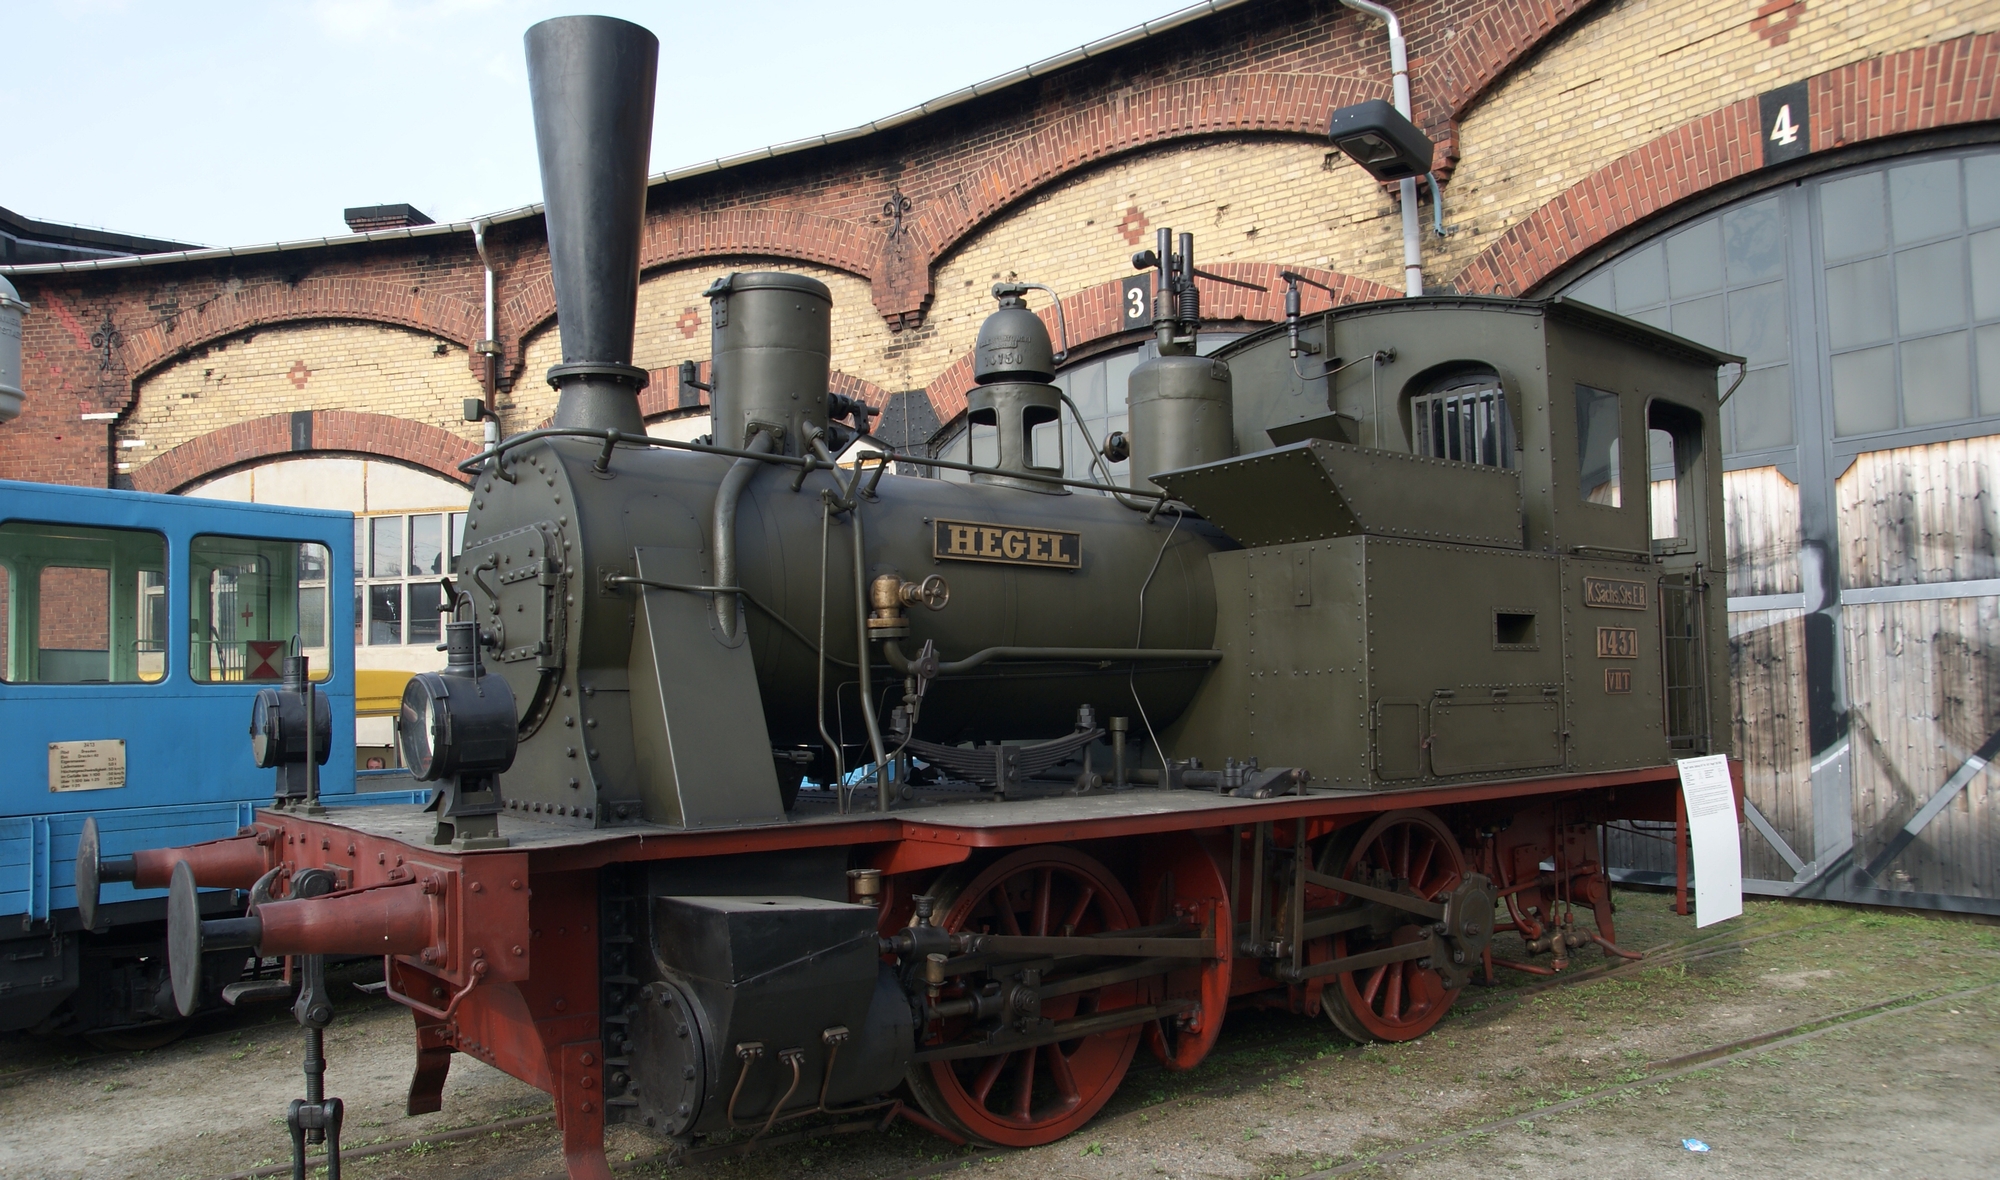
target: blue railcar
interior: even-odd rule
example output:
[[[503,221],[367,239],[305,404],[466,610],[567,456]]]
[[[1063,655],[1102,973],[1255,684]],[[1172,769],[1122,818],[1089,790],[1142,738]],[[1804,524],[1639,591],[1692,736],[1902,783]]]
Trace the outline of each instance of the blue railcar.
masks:
[[[353,516],[345,513],[0,480],[0,1030],[133,1034],[175,1016],[163,953],[165,892],[107,883],[94,931],[80,928],[73,879],[77,843],[86,817],[95,817],[106,856],[233,835],[273,793],[272,772],[255,769],[245,731],[255,694],[280,680],[284,655],[304,653],[332,709],[333,743],[319,783],[326,803],[411,802],[423,792],[391,791],[357,795],[354,751]],[[202,896],[211,912],[240,911],[242,899],[229,890]]]

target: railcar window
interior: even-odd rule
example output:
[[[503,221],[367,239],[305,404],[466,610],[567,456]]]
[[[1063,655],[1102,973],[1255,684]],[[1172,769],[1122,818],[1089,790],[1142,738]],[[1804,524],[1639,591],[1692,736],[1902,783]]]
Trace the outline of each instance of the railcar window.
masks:
[[[0,679],[16,683],[73,684],[150,683],[165,677],[164,608],[155,605],[155,596],[164,586],[167,547],[160,533],[26,522],[0,524]]]
[[[281,680],[284,656],[298,654],[308,655],[314,679],[323,680],[330,676],[328,552],[322,545],[284,540],[203,535],[190,542],[190,676],[200,683],[224,683]]]
[[[1575,387],[1581,497],[1587,503],[1615,507],[1622,506],[1620,459],[1620,419],[1619,394],[1579,384]]]
[[[440,578],[456,570],[457,555],[463,550],[465,512],[441,512],[364,516],[355,520],[355,643],[376,646],[435,644],[440,640],[439,617],[443,602]]]

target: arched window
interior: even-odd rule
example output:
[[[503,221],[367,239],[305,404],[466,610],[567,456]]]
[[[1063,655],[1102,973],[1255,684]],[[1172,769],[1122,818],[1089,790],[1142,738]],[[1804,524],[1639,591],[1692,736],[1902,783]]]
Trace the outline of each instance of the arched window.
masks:
[[[1770,455],[1799,443],[1804,423],[1821,423],[1841,454],[1992,433],[2000,427],[2000,149],[1985,146],[1923,154],[1836,171],[1756,196],[1681,226],[1599,267],[1567,287],[1565,294],[1748,358],[1750,371],[1723,411],[1725,450],[1732,456]]]

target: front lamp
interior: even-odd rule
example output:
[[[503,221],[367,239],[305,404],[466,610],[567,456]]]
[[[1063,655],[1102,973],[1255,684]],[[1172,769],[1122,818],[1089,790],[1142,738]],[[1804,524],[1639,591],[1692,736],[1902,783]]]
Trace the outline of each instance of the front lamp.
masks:
[[[428,782],[458,777],[479,778],[503,773],[514,761],[517,743],[517,718],[514,697],[503,677],[484,674],[477,664],[473,623],[449,623],[448,666],[443,672],[417,673],[405,686],[395,729],[404,764],[416,780]]]

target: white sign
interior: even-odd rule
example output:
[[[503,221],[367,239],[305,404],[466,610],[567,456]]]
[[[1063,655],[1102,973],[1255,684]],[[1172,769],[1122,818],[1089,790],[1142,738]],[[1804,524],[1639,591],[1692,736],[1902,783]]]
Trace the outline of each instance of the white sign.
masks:
[[[1737,811],[1726,755],[1714,755],[1677,760],[1692,850],[1698,929],[1742,914],[1742,874]]]
[[[125,744],[122,738],[48,743],[48,784],[51,792],[62,792],[123,788],[126,784],[126,763]]]

